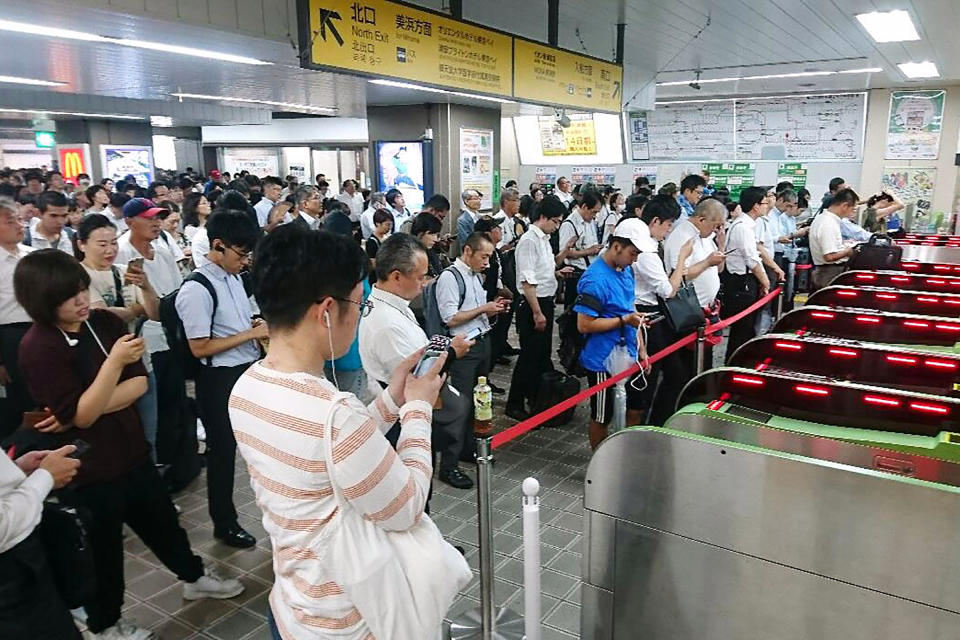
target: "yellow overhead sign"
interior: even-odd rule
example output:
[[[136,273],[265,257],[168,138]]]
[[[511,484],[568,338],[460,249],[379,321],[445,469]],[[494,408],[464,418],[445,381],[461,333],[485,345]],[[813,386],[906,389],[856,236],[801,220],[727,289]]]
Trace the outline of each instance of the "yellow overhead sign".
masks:
[[[623,71],[621,66],[514,37],[514,96],[519,99],[548,104],[562,105],[594,111],[621,112]]]
[[[334,68],[352,72],[405,80],[474,92],[511,96],[513,87],[512,36],[384,0],[301,0],[301,25],[308,25],[308,31],[301,33],[301,51],[309,50],[309,66]]]

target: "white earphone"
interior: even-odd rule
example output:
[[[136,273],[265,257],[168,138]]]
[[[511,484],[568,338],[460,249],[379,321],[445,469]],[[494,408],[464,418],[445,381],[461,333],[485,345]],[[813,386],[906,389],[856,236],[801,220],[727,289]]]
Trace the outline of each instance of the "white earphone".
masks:
[[[69,347],[73,347],[78,346],[79,340],[75,338],[71,338],[67,333],[60,329],[60,330],[66,341]]]
[[[330,327],[329,315],[329,311],[325,309],[324,313],[325,323],[328,328]]]

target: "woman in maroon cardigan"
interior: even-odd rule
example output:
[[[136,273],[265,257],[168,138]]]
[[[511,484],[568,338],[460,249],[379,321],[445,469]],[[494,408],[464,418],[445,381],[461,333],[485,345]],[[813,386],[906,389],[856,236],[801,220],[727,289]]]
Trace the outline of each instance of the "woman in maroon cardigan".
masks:
[[[135,402],[147,389],[146,372],[140,360],[144,350],[144,339],[132,337],[121,319],[109,311],[89,308],[89,275],[73,257],[57,250],[34,251],[19,262],[13,275],[16,298],[35,322],[20,344],[20,365],[33,396],[50,415],[35,426],[41,432],[58,434],[64,444],[80,439],[90,444],[72,488],[61,499],[90,510],[93,519],[89,535],[97,569],[95,597],[85,605],[88,628],[100,639],[147,640],[155,635],[120,617],[124,591],[122,526],[125,522],[169,569],[184,582],[184,599],[232,598],[244,590],[236,579],[224,579],[203,566],[201,559],[192,553],[185,531],[180,527],[175,509],[150,458]]]

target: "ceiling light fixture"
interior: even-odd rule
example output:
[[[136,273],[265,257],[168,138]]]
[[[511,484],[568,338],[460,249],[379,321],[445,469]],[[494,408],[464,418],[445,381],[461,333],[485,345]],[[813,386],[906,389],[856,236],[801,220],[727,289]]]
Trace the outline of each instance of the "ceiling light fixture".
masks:
[[[289,109],[294,109],[336,115],[339,109],[335,108],[283,102],[235,97],[185,93],[178,93],[170,94],[182,100],[187,99],[230,102],[270,106]]]
[[[886,12],[873,12],[855,15],[857,19],[868,33],[876,42],[881,43],[920,40],[919,35],[908,12],[903,10],[893,10]]]
[[[374,79],[368,81],[372,84],[397,88],[409,89],[427,92],[451,95],[473,99],[509,104],[515,104],[516,102],[512,100],[496,97],[470,93],[453,91],[419,85],[411,83],[401,82],[383,79]]]
[[[173,119],[168,116],[161,116],[155,115],[150,117],[150,122],[151,126],[161,128],[173,127]]]
[[[97,34],[67,29],[63,29],[4,20],[0,20],[0,31],[8,31],[22,34],[43,36],[65,40],[74,40],[117,45],[197,57],[214,60],[254,65],[269,65],[273,63],[249,57],[164,43],[133,39],[104,36]]]
[[[901,71],[906,77],[912,79],[933,78],[941,76],[935,63],[928,61],[922,62],[913,62],[897,64]]]
[[[834,71],[816,71],[776,74],[705,79],[699,77],[694,80],[684,80],[676,81],[658,82],[656,86],[675,86],[688,85],[693,86],[694,82],[699,85],[717,83],[740,81],[776,79],[810,77],[843,74],[877,73],[883,71],[883,68],[873,67],[871,68],[865,68]]]
[[[0,75],[0,83],[7,83],[40,86],[56,87],[57,86],[67,86],[65,82],[52,81],[20,77],[12,76]]]
[[[76,112],[42,110],[30,109],[6,108],[0,107],[0,113],[9,113],[32,114],[44,116],[68,116],[88,118],[118,119],[133,120],[145,120],[146,116],[129,115],[121,114],[111,114]]]

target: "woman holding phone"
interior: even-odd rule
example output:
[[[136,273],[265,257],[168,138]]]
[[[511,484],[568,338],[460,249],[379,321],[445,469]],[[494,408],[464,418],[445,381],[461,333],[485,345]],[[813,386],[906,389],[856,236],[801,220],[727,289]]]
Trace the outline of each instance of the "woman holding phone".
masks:
[[[148,640],[155,635],[120,617],[124,594],[123,524],[127,524],[155,554],[184,584],[184,599],[232,598],[244,590],[238,581],[219,577],[192,552],[185,531],[180,527],[175,508],[151,460],[135,403],[147,390],[147,376],[141,360],[145,350],[144,340],[129,334],[122,319],[105,309],[90,309],[90,275],[73,257],[56,250],[38,250],[21,259],[14,273],[15,297],[35,322],[20,344],[20,364],[32,395],[51,415],[34,426],[38,431],[58,435],[62,444],[81,439],[90,444],[74,483],[74,489],[61,499],[89,510],[92,516],[89,538],[96,568],[95,595],[85,605],[88,629],[101,640]]]

